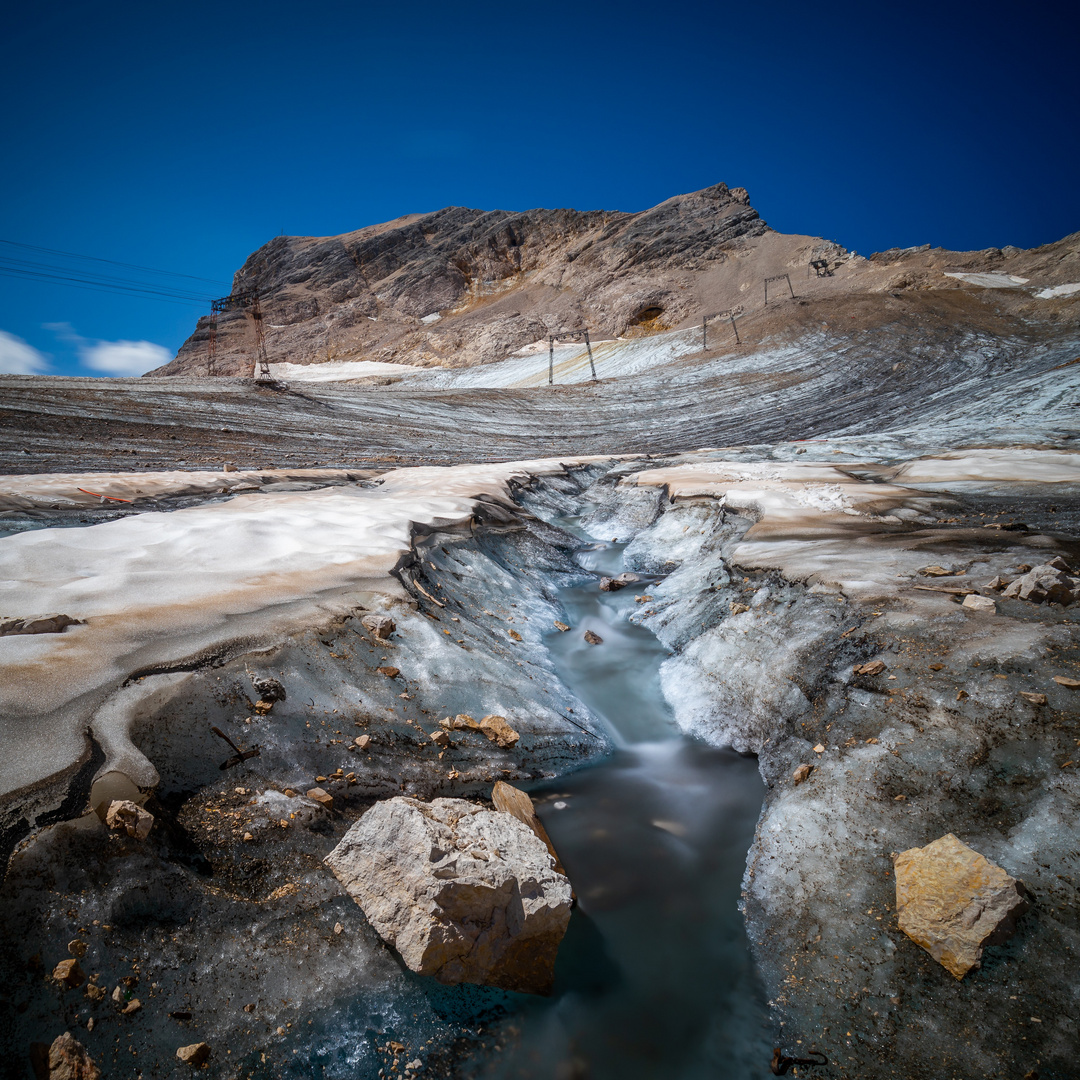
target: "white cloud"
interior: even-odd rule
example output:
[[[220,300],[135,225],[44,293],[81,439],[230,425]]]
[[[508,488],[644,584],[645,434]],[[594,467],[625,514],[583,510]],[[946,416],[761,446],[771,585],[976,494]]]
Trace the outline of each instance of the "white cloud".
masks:
[[[47,357],[22,339],[10,333],[0,330],[0,373],[25,374],[39,374],[47,371],[49,364]]]
[[[121,340],[116,342],[100,341],[94,344],[85,343],[79,347],[80,360],[86,367],[109,375],[120,376],[141,375],[150,370],[168,363],[174,358],[169,349],[148,341],[127,341]]]

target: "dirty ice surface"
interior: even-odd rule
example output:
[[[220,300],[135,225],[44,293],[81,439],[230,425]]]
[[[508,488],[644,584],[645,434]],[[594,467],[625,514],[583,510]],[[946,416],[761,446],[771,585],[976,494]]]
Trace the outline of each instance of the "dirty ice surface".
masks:
[[[287,362],[270,364],[271,374],[274,378],[290,382],[325,382],[348,381],[376,376],[381,377],[392,377],[423,370],[420,366],[413,365],[373,361],[330,361],[322,363],[304,365]]]
[[[559,592],[571,631],[548,634],[548,645],[561,681],[612,728],[618,748],[612,758],[533,791],[538,809],[575,886],[579,902],[560,952],[553,998],[524,1000],[512,1022],[518,1033],[501,1052],[481,1060],[477,1075],[485,1078],[526,1076],[540,1080],[586,1075],[594,1080],[695,1080],[722,1075],[737,1080],[760,1077],[770,1053],[767,1007],[756,976],[738,905],[745,860],[764,792],[754,760],[680,736],[659,686],[659,668],[669,651],[648,631],[627,619],[647,583],[606,594],[594,579]],[[619,574],[624,544],[591,542],[577,554],[583,566],[594,573]],[[581,637],[587,628],[600,635],[603,644],[589,645]]]
[[[945,272],[944,276],[955,279],[984,288],[1016,288],[1027,283],[1029,279],[1014,275],[992,272],[985,273]]]
[[[173,665],[242,638],[270,637],[323,620],[343,603],[355,605],[359,590],[387,598],[402,594],[390,572],[410,546],[415,528],[468,523],[479,496],[507,500],[511,479],[563,471],[564,463],[554,460],[388,472],[381,487],[342,486],[316,490],[240,495],[230,501],[165,513],[145,513],[79,529],[43,529],[0,538],[0,615],[24,617],[59,611],[80,622],[59,633],[0,638],[0,724],[11,751],[0,763],[0,795],[43,779],[73,764],[82,752],[87,715],[135,671]],[[109,476],[101,486],[129,492],[146,478],[137,475],[126,487]]]

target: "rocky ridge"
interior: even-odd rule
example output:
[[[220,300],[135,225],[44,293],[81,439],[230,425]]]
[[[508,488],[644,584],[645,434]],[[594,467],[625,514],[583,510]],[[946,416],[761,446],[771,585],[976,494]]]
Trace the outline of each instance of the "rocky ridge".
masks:
[[[748,313],[766,308],[762,282],[788,274],[800,296],[809,290],[822,297],[991,287],[998,295],[1029,285],[1008,303],[1034,309],[1031,290],[1080,280],[1077,236],[1029,251],[1008,247],[961,253],[925,247],[889,250],[863,259],[830,240],[773,231],[750,204],[747,190],[722,184],[675,197],[640,213],[538,209],[519,213],[451,207],[330,237],[276,237],[251,255],[234,277],[233,292],[257,290],[262,298],[269,361],[302,364],[363,360],[432,368],[471,366],[501,360],[557,331],[589,329],[594,339],[648,335],[699,324],[702,317],[730,310]],[[239,310],[220,317],[215,375],[249,375],[253,365],[251,315]],[[150,375],[206,375],[210,321],[204,316],[172,362]],[[770,301],[789,296],[787,282],[776,281]]]

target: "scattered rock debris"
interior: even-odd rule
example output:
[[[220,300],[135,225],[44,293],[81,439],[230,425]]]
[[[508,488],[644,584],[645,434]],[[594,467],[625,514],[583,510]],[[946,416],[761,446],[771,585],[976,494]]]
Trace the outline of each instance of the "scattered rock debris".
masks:
[[[494,714],[487,715],[478,721],[468,714],[459,714],[454,717],[446,717],[440,720],[440,726],[446,730],[472,730],[482,732],[489,740],[505,750],[513,747],[519,740],[520,736],[509,724],[505,717]]]

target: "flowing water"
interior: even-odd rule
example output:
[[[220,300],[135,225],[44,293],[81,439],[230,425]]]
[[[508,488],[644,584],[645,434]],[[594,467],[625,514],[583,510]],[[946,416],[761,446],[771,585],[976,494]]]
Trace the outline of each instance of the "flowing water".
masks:
[[[738,905],[745,860],[761,805],[763,787],[754,760],[687,739],[678,732],[660,690],[659,667],[668,654],[655,635],[627,620],[642,587],[605,594],[595,581],[560,593],[573,632],[553,633],[548,644],[563,682],[613,729],[618,748],[608,760],[532,791],[538,809],[574,884],[579,901],[559,954],[555,992],[550,999],[521,999],[521,1010],[506,1023],[509,1035],[502,1050],[473,1063],[478,1076],[537,1080],[694,1080],[720,1076],[734,1080],[767,1076],[771,1049],[766,1004],[756,977]],[[577,554],[585,569],[615,575],[622,569],[622,546],[593,542]],[[581,635],[589,628],[604,638],[601,645],[588,645]],[[558,523],[573,528],[573,518]]]

